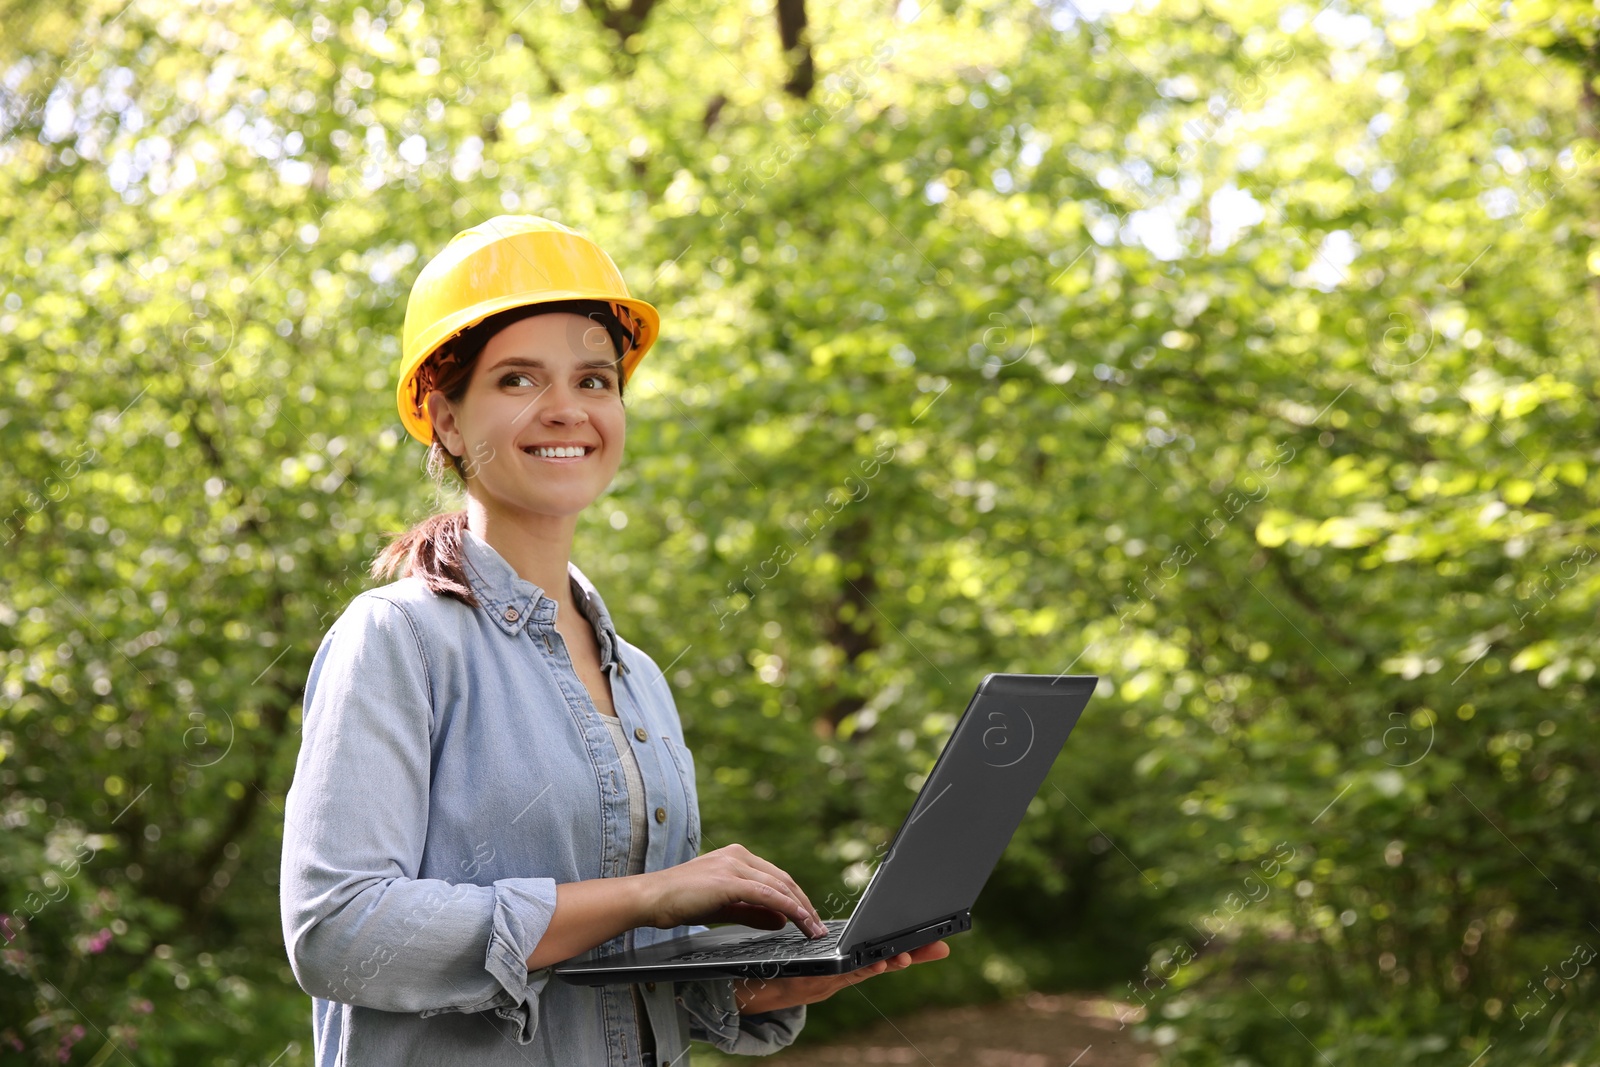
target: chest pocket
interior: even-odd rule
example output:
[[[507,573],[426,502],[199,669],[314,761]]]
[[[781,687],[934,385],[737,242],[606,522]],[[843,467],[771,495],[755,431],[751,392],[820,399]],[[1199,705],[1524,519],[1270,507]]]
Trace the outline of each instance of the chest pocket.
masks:
[[[688,814],[687,839],[693,855],[699,854],[701,828],[698,808],[694,766],[692,756],[687,748],[668,737],[663,737],[663,742],[671,757],[678,774],[684,794],[685,808]]]

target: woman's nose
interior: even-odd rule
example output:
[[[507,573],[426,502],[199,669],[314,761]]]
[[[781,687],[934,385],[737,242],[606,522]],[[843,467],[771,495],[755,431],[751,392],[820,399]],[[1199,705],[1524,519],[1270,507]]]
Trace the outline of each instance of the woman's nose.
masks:
[[[587,420],[587,415],[577,397],[575,391],[571,386],[557,383],[546,390],[537,406],[537,416],[542,422],[566,424],[579,423]]]

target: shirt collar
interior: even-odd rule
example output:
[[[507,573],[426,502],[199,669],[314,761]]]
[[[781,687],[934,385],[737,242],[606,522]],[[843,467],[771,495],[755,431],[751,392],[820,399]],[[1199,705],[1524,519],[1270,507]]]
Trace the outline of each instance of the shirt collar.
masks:
[[[495,623],[508,635],[517,635],[530,624],[545,628],[554,628],[558,606],[539,586],[521,577],[499,553],[477,534],[463,526],[461,534],[468,580],[481,605]],[[568,562],[568,573],[575,605],[590,623],[599,640],[602,669],[614,659],[625,670],[619,655],[619,637],[603,600],[593,585],[575,564]]]

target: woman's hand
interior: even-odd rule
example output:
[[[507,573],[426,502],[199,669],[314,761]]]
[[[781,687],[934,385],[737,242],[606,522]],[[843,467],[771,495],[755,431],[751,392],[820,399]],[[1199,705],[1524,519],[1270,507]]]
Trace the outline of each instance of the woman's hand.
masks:
[[[940,940],[874,963],[854,971],[832,976],[814,976],[771,979],[750,978],[734,981],[735,998],[741,1014],[754,1014],[824,1000],[847,986],[856,984],[876,975],[947,957],[950,951],[947,943]]]
[[[780,929],[791,918],[802,931],[818,937],[828,932],[805,894],[785,871],[734,843],[674,866],[636,876],[646,888],[646,925],[666,929],[681,925],[732,922],[763,929]]]

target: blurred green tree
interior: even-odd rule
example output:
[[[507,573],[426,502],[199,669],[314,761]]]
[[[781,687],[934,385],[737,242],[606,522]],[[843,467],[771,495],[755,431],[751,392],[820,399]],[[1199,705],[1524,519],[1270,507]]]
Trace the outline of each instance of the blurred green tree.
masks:
[[[544,214],[591,232],[663,314],[667,335],[630,387],[631,454],[611,493],[587,515],[576,553],[628,635],[666,667],[698,759],[707,848],[738,840],[792,871],[825,908],[846,911],[977,681],[988,671],[1099,673],[1106,681],[948,959],[819,1006],[806,1041],[884,1011],[1063,987],[1107,988],[1171,1064],[1312,1064],[1357,1053],[1414,1064],[1572,1062],[1600,1055],[1594,1012],[1596,732],[1593,712],[1597,301],[1595,14],[1583,6],[1078,4],[700,5],[158,4],[120,1],[68,9],[13,2],[3,8],[0,363],[3,709],[0,713],[0,1055],[35,1063],[306,1064],[309,1009],[283,958],[274,879],[304,678],[320,637],[355,592],[384,537],[441,505],[392,411],[399,332],[411,277],[454,231],[503,210]]]

